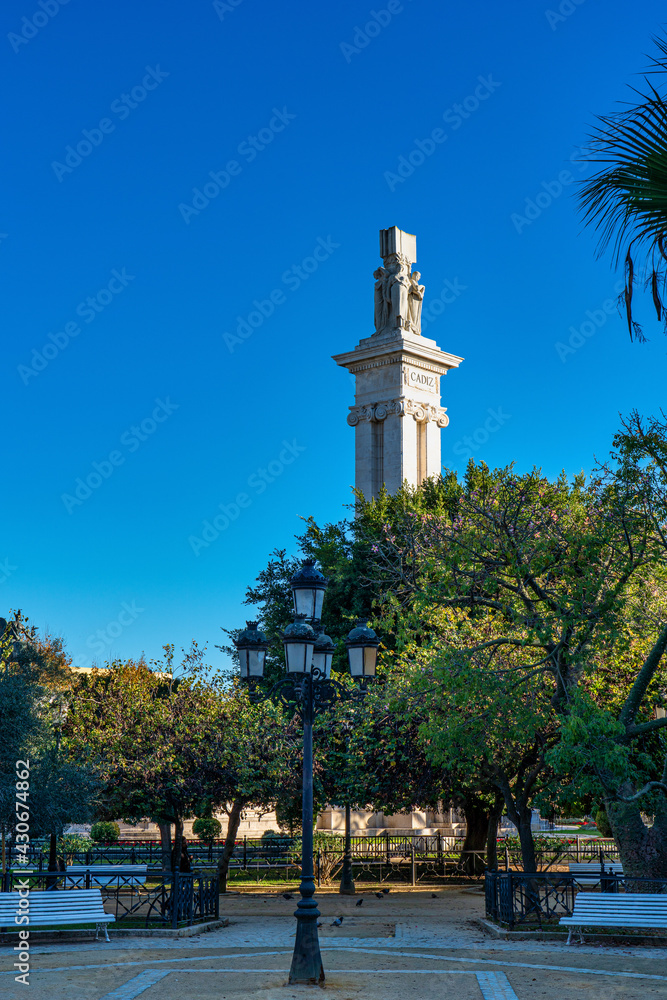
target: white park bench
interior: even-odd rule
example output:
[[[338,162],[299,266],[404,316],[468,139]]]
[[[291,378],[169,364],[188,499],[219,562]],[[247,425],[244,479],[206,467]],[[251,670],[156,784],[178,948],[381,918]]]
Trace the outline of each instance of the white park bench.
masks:
[[[72,884],[78,887],[86,888],[86,873],[90,873],[89,883],[91,887],[104,886],[130,885],[135,886],[145,885],[147,876],[147,864],[131,865],[80,865],[74,864],[68,866],[66,872],[59,872],[53,873],[68,886]],[[44,876],[45,872],[40,873],[37,869],[12,866],[12,874],[21,876],[38,875]]]
[[[90,872],[90,886],[108,886],[129,885],[136,886],[145,885],[147,874],[147,864],[131,865],[109,865],[105,866],[85,865],[78,865],[74,864],[67,867],[65,874],[68,884],[71,880],[77,885],[86,886],[86,874]]]
[[[115,921],[115,916],[104,912],[100,888],[86,890],[53,891],[49,890],[31,890],[27,896],[22,896],[16,891],[0,893],[0,929],[15,931],[33,928],[37,926],[58,926],[63,925],[96,923],[96,941],[101,927],[104,931],[106,941],[110,941],[106,924]],[[17,924],[15,920],[18,914],[28,913],[29,923]],[[19,909],[19,901],[28,899],[29,907]]]
[[[607,893],[579,892],[576,897],[572,916],[561,918],[560,923],[570,928],[567,943],[570,944],[573,932],[578,931],[581,943],[583,943],[583,928],[602,927],[667,929],[667,894]]]
[[[600,862],[594,862],[590,863],[570,863],[568,867],[570,875],[573,875],[579,883],[584,884],[597,885],[600,881],[601,877],[601,869]],[[623,868],[621,862],[609,861],[604,861],[605,874],[610,874],[623,877]]]

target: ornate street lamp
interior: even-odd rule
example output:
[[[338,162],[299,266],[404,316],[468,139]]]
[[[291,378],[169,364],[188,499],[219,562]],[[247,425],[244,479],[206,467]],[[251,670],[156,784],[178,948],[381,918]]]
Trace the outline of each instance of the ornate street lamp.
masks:
[[[283,633],[287,673],[266,693],[258,685],[263,675],[267,644],[265,635],[257,630],[256,623],[250,623],[237,641],[241,666],[241,678],[248,684],[250,700],[256,703],[270,699],[292,708],[301,717],[303,729],[302,847],[300,897],[295,914],[297,921],[296,937],[289,978],[289,984],[320,984],[325,980],[316,925],[320,914],[316,903],[313,863],[313,723],[316,713],[330,708],[338,701],[362,701],[366,694],[368,678],[374,677],[378,642],[377,635],[362,622],[352,630],[346,640],[351,674],[360,684],[353,691],[330,677],[334,644],[319,625],[327,580],[315,566],[314,560],[308,558],[291,580],[296,620]]]
[[[315,559],[309,558],[304,561],[301,568],[291,579],[295,614],[301,614],[307,619],[319,621],[321,617],[324,595],[329,580],[315,567]]]
[[[263,678],[268,643],[265,634],[258,630],[257,622],[247,621],[245,630],[241,632],[235,643],[238,651],[241,679],[246,680],[252,677]]]
[[[349,662],[350,672],[353,677],[370,678],[376,675],[377,650],[379,645],[379,640],[365,619],[361,619],[355,628],[350,631],[346,639],[346,644]]]

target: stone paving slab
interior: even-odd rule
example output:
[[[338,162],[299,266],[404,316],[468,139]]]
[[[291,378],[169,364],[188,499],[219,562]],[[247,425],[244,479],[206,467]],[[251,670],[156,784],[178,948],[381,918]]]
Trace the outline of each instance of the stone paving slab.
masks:
[[[530,997],[545,997],[549,1000],[606,1000],[613,997],[634,1000],[667,996],[667,961],[630,958],[605,954],[590,962],[591,956],[573,953],[568,965],[531,952],[494,956],[490,950],[476,949],[456,955],[450,952],[377,948],[361,942],[356,946],[323,948],[328,991],[343,1000],[362,995],[369,1000],[400,1000],[407,997],[439,998],[454,992],[463,1000],[526,1000]],[[100,956],[91,954],[70,965],[46,965],[47,955],[33,965],[29,996],[35,1000],[62,1000],[73,997],[89,1000],[177,1000],[184,998],[266,998],[299,996],[313,991],[285,986],[291,952],[280,949],[265,951],[251,949],[245,951],[192,956],[134,953],[106,957],[105,962],[89,961]],[[0,980],[0,995],[6,1000],[25,996],[25,987],[14,984],[6,972]]]
[[[361,997],[365,1000],[440,1000],[454,994],[458,1000],[649,1000],[667,998],[667,949],[599,946],[567,947],[561,943],[489,941],[471,921],[483,907],[483,902],[461,891],[417,899],[414,894],[397,894],[354,909],[355,900],[333,895],[319,900],[324,922],[344,914],[344,924],[321,937],[328,995],[344,1000]],[[13,957],[8,947],[0,948],[0,998],[10,1000],[27,996],[32,1000],[190,1000],[274,1000],[321,995],[306,987],[289,987],[286,983],[294,937],[294,901],[273,898],[240,901],[235,912],[231,900],[225,898],[231,925],[201,937],[175,940],[139,939],[38,946],[31,950],[30,990],[13,982]],[[386,926],[379,914],[396,922],[396,937],[373,938],[361,933]]]

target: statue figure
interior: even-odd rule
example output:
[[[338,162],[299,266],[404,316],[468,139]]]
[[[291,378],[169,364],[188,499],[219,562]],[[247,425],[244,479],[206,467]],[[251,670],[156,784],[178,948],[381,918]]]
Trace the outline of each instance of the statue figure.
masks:
[[[421,276],[419,271],[413,271],[410,276],[411,284],[409,296],[409,315],[411,332],[415,334],[421,334],[421,316],[425,287],[419,284],[419,280]]]
[[[374,293],[374,321],[376,333],[382,331],[388,323],[388,304],[385,298],[384,291],[384,280],[387,273],[384,267],[379,267],[373,273],[373,277],[376,279]]]
[[[409,272],[410,262],[402,254],[391,254],[384,259],[385,266],[377,269],[373,274],[375,279],[374,298],[374,313],[375,329],[377,333],[387,330],[403,329],[417,333],[421,333],[421,313],[424,290],[424,286],[419,285],[420,272]]]
[[[382,332],[385,328],[394,329],[409,329],[409,315],[408,298],[410,290],[409,263],[400,254],[393,254],[385,258],[385,267],[377,269],[373,275],[377,278],[375,288],[375,318],[376,332]]]

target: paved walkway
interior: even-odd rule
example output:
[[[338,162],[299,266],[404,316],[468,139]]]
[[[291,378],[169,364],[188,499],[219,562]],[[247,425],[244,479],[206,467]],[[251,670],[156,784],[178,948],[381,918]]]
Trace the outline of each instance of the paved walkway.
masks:
[[[455,888],[439,892],[393,893],[379,901],[371,892],[360,897],[320,896],[321,942],[327,991],[341,1000],[410,1000],[439,1000],[455,990],[458,1000],[611,1000],[649,1000],[667,997],[667,948],[592,946],[569,947],[557,942],[496,942],[484,937],[471,920],[484,912],[482,896]],[[10,1000],[28,996],[32,1000],[192,1000],[285,1000],[313,994],[313,988],[286,986],[294,933],[294,900],[278,896],[246,895],[221,899],[221,915],[230,917],[230,927],[192,938],[169,940],[151,938],[42,945],[31,948],[30,988],[14,982],[10,946],[0,947],[0,998]],[[343,916],[341,927],[331,927],[333,918]]]

